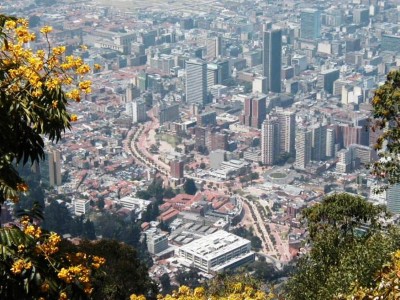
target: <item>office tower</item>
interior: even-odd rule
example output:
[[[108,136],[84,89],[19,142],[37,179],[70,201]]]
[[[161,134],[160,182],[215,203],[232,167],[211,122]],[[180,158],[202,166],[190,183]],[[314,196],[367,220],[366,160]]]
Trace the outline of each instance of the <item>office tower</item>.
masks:
[[[208,90],[214,85],[221,83],[221,69],[218,64],[213,63],[209,63],[208,65],[207,63],[207,88]]]
[[[180,118],[179,105],[178,103],[172,104],[168,104],[164,102],[161,102],[158,112],[158,117],[160,125],[164,124],[166,122],[170,122],[175,121]]]
[[[221,71],[221,76],[220,81],[222,84],[228,80],[231,76],[231,73],[229,65],[229,61],[227,60],[222,60],[217,62],[216,62],[219,67]]]
[[[322,161],[326,159],[326,141],[327,129],[327,125],[322,123],[317,123],[310,127],[311,132],[312,136],[311,146],[312,150],[311,155],[311,159],[314,161]]]
[[[206,40],[206,46],[207,52],[206,59],[211,60],[212,60],[218,57],[222,54],[222,38],[219,36],[215,37],[209,38]]]
[[[146,105],[144,101],[140,100],[136,100],[136,101],[131,102],[132,106],[132,121],[133,123],[137,123],[144,122],[147,118],[146,109]]]
[[[174,160],[170,161],[170,176],[174,179],[182,179],[184,176],[184,162],[181,160]]]
[[[272,92],[279,93],[281,92],[281,79],[282,57],[282,30],[271,30],[263,32],[263,76],[267,77],[268,86],[268,90]]]
[[[338,69],[333,69],[329,70],[322,71],[318,74],[317,79],[317,88],[325,90],[327,93],[332,94],[334,93],[334,83],[338,78],[339,80],[340,72]]]
[[[296,131],[296,141],[295,145],[296,153],[296,157],[294,165],[295,168],[298,169],[304,170],[311,160],[311,144],[312,136],[311,131],[305,128],[302,128]]]
[[[47,185],[52,186],[57,186],[62,184],[61,169],[61,152],[58,150],[52,149],[45,152],[45,161],[40,164],[41,181]]]
[[[139,97],[140,95],[140,90],[132,84],[130,84],[132,83],[128,84],[126,91],[126,95],[125,102],[132,102],[134,98]]]
[[[245,99],[245,109],[244,113],[243,120],[244,125],[251,127],[257,128],[261,128],[261,123],[265,120],[266,112],[266,95],[262,94],[260,95],[256,95]]]
[[[362,25],[365,26],[369,24],[369,9],[367,8],[357,8],[353,10],[353,22],[358,25]]]
[[[300,35],[301,39],[314,40],[320,37],[321,21],[320,17],[320,13],[318,10],[314,9],[305,9],[303,10],[302,10],[300,15],[301,21],[300,31]]]
[[[194,103],[203,104],[207,103],[207,65],[204,61],[197,59],[191,59],[186,62],[186,103]]]
[[[216,125],[216,112],[214,111],[209,111],[207,112],[202,113],[198,115],[197,116],[197,125],[203,127],[211,126]]]
[[[262,163],[266,165],[273,165],[277,160],[280,154],[279,151],[279,122],[277,117],[271,115],[267,115],[265,120],[262,124],[261,133],[261,155]]]
[[[195,130],[195,146],[197,151],[203,152],[207,150],[209,135],[209,133],[207,129],[203,127],[196,127]]]
[[[295,118],[295,113],[291,111],[285,110],[281,108],[276,109],[276,114],[278,118],[279,124],[280,130],[279,128],[280,134],[280,151],[281,153],[285,152],[290,154],[293,158],[295,154],[295,129],[296,125]]]
[[[396,184],[391,186],[387,189],[386,194],[387,207],[390,212],[396,214],[400,213],[400,184]]]
[[[327,128],[326,143],[326,156],[327,158],[331,158],[335,157],[335,146],[336,142],[335,135],[335,130],[332,126],[332,128]]]

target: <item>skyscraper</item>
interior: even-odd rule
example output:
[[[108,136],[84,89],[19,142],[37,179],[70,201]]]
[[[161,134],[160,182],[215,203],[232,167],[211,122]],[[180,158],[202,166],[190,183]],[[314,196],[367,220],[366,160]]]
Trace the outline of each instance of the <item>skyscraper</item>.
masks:
[[[295,113],[291,111],[284,110],[283,108],[276,109],[276,114],[278,118],[279,123],[280,139],[279,143],[280,145],[280,153],[284,152],[289,153],[294,158],[295,152],[295,129],[296,125],[295,118]]]
[[[207,59],[211,60],[216,58],[222,54],[222,38],[219,36],[216,37],[208,38],[206,42],[207,53],[206,58]]]
[[[261,155],[262,163],[268,165],[272,165],[276,162],[279,155],[279,122],[277,117],[268,114],[265,120],[262,125],[261,132]]]
[[[322,161],[326,159],[326,145],[327,129],[327,125],[322,123],[313,124],[310,128],[312,135],[311,147],[312,147],[311,159],[314,161]]]
[[[189,59],[186,63],[186,103],[194,103],[205,104],[207,101],[207,64],[203,60],[197,59]]]
[[[318,10],[314,9],[305,9],[301,11],[300,19],[301,18],[300,36],[302,39],[313,40],[314,40],[320,37],[321,21],[320,13]]]
[[[266,113],[266,95],[262,94],[260,95],[256,95],[245,99],[245,103],[243,121],[244,125],[251,127],[257,128],[261,128],[261,125],[265,119]]]
[[[43,162],[40,166],[41,181],[46,184],[50,186],[57,186],[62,184],[61,169],[61,153],[59,150],[51,149],[53,150],[46,151],[45,154],[45,162]]]
[[[263,74],[267,79],[268,90],[272,92],[279,93],[281,92],[281,79],[282,57],[282,30],[270,30],[263,33]]]
[[[146,110],[146,105],[144,101],[142,100],[136,100],[132,102],[131,101],[132,109],[132,122],[135,123],[139,123],[145,121],[147,117]]]
[[[295,168],[298,169],[304,170],[311,160],[311,139],[312,141],[311,131],[307,130],[306,128],[302,128],[297,131],[296,136],[296,142],[295,146],[296,152],[296,157],[294,165]]]

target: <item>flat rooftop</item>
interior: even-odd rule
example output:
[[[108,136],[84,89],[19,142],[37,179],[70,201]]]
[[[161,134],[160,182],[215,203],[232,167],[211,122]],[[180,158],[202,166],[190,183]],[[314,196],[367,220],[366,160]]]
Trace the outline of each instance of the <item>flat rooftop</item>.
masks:
[[[205,259],[210,260],[223,254],[246,245],[251,242],[248,240],[222,230],[219,231],[203,237],[188,244],[181,247],[181,249],[194,255],[199,256]]]

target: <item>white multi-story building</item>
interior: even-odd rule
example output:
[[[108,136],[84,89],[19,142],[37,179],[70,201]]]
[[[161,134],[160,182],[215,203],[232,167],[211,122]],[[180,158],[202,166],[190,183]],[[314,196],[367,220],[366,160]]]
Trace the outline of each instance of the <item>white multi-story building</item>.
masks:
[[[132,104],[132,122],[135,123],[139,123],[145,121],[147,117],[146,110],[146,105],[144,101],[140,101],[133,101]]]
[[[205,104],[207,101],[207,66],[206,62],[198,59],[189,59],[186,63],[186,91],[185,89],[186,97],[186,103],[192,103]]]
[[[297,131],[296,136],[296,146],[295,144],[296,152],[296,157],[294,165],[295,168],[298,169],[304,170],[311,160],[311,142],[312,138],[311,131],[307,130],[306,128],[302,128]]]
[[[285,110],[282,108],[276,108],[276,114],[278,118],[280,135],[280,152],[286,152],[294,156],[295,150],[295,130],[296,126],[295,117],[295,113],[292,111]]]
[[[86,214],[90,211],[90,201],[86,199],[77,199],[79,200],[74,200],[74,211],[75,215],[79,215]]]
[[[351,151],[346,149],[342,149],[337,153],[338,161],[336,165],[336,171],[339,173],[347,173],[351,171],[352,159]]]
[[[160,253],[168,248],[168,239],[167,235],[158,231],[150,231],[150,230],[146,232],[146,241],[148,250],[151,254],[155,255]]]
[[[251,250],[251,242],[248,240],[222,230],[220,230],[212,234],[203,237],[179,248],[178,253],[179,257],[187,264],[209,273],[215,273],[234,269],[237,267],[246,263],[254,261],[255,255]]]
[[[267,115],[266,120],[262,123],[261,130],[261,155],[262,163],[269,165],[273,165],[276,161],[280,153],[279,152],[280,141],[279,134],[279,121],[277,117],[269,115]]]

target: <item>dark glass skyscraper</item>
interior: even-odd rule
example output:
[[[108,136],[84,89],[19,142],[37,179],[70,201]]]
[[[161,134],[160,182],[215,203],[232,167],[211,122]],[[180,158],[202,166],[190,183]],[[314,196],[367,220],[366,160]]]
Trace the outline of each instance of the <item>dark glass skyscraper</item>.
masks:
[[[270,30],[263,33],[263,75],[267,78],[268,86],[268,90],[272,92],[279,93],[281,92],[281,79],[282,57],[282,30]]]

